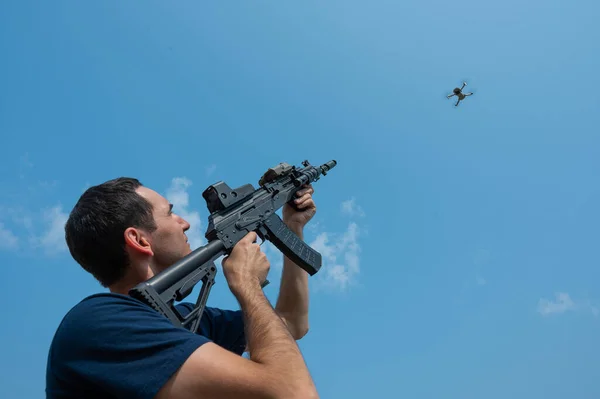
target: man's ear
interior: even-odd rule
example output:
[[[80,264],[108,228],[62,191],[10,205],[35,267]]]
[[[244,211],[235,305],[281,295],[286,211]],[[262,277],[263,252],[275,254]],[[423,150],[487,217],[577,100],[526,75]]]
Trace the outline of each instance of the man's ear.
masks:
[[[132,227],[128,227],[124,232],[125,244],[128,249],[144,255],[153,256],[153,252],[152,250],[150,241],[148,240],[147,233],[141,230]]]

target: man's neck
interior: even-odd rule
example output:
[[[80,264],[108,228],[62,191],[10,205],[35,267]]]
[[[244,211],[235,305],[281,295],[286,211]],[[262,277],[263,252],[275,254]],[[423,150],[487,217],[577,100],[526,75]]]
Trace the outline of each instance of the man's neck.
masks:
[[[114,284],[108,287],[111,292],[120,294],[127,295],[131,289],[140,283],[149,279],[154,276],[153,268],[147,265],[143,267],[130,267],[126,275],[120,280]]]
[[[116,283],[109,287],[110,292],[124,295],[128,295],[131,288],[138,284],[132,284],[131,282],[127,281],[120,281]]]

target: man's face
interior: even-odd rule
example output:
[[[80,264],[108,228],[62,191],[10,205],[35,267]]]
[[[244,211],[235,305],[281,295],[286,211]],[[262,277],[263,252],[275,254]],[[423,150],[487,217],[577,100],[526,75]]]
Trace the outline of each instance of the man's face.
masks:
[[[157,228],[150,236],[155,265],[159,267],[160,272],[190,253],[191,249],[185,232],[190,228],[190,224],[179,216],[172,212],[172,205],[166,199],[156,192],[146,187],[142,186],[135,190],[152,205],[154,218]]]

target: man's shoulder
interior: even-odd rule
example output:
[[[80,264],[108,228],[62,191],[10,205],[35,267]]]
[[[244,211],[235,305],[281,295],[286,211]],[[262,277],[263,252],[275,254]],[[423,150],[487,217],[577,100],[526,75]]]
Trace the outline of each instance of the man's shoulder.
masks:
[[[112,292],[103,292],[89,295],[72,307],[71,312],[95,310],[100,310],[104,307],[110,306],[141,307],[147,307],[144,303],[128,295],[120,294]]]
[[[65,315],[61,324],[65,325],[65,321],[74,322],[79,320],[85,323],[91,318],[106,317],[110,318],[123,316],[115,312],[140,312],[144,313],[153,311],[149,306],[138,300],[129,296],[115,293],[108,292],[106,293],[98,293],[87,296],[72,307]]]
[[[119,342],[119,345],[127,345],[130,340],[132,344],[142,335],[149,339],[159,339],[166,334],[173,336],[190,335],[197,335],[175,325],[166,317],[143,302],[130,296],[111,292],[88,295],[69,309],[58,325],[50,345],[51,352],[72,352],[76,350],[101,350],[103,346]],[[183,315],[189,313],[188,309],[178,307]]]
[[[138,299],[122,294],[108,292],[89,295],[73,306],[66,314],[58,327],[57,332],[69,330],[77,331],[79,335],[85,329],[94,329],[103,328],[105,322],[112,324],[121,321],[129,324],[135,319],[143,318],[145,322],[171,323],[166,317]],[[218,320],[229,321],[238,316],[241,311],[226,310],[216,307],[204,306],[203,318],[207,318],[211,321]],[[195,304],[187,302],[182,302],[174,306],[184,318],[195,308]]]
[[[104,292],[92,294],[84,298],[70,309],[66,316],[76,315],[80,313],[87,313],[91,311],[96,312],[102,312],[116,308],[124,308],[146,312],[157,312],[145,303],[128,295],[111,292]],[[174,306],[181,311],[190,311],[196,306],[192,303],[188,302],[182,302]],[[205,306],[206,311],[221,311],[221,309]]]
[[[166,318],[141,301],[126,295],[108,292],[93,294],[86,297],[73,306],[65,315],[58,326],[53,341],[53,345],[66,341],[75,343],[80,339],[88,340],[91,335],[111,333],[128,324],[138,322],[169,322]]]

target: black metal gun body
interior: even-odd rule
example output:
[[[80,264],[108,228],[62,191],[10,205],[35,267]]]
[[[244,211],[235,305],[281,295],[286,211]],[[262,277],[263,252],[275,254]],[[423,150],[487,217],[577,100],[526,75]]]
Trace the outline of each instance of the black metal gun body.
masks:
[[[303,162],[303,169],[283,163],[269,170],[260,178],[258,190],[249,184],[233,189],[221,181],[209,186],[202,194],[206,202],[210,213],[208,226],[205,236],[208,241],[207,245],[199,248],[157,275],[133,288],[130,295],[143,301],[167,317],[176,325],[187,328],[193,332],[197,331],[202,313],[216,274],[214,260],[220,256],[229,254],[233,248],[247,233],[254,231],[263,240],[269,240],[285,255],[312,276],[319,271],[321,264],[321,255],[305,243],[285,225],[276,212],[287,203],[293,206],[296,193],[306,185],[318,180],[337,164],[335,159],[318,167],[311,166],[307,160]],[[180,301],[191,293],[195,285],[202,281],[203,285],[194,310],[184,318],[174,306],[174,301]]]

